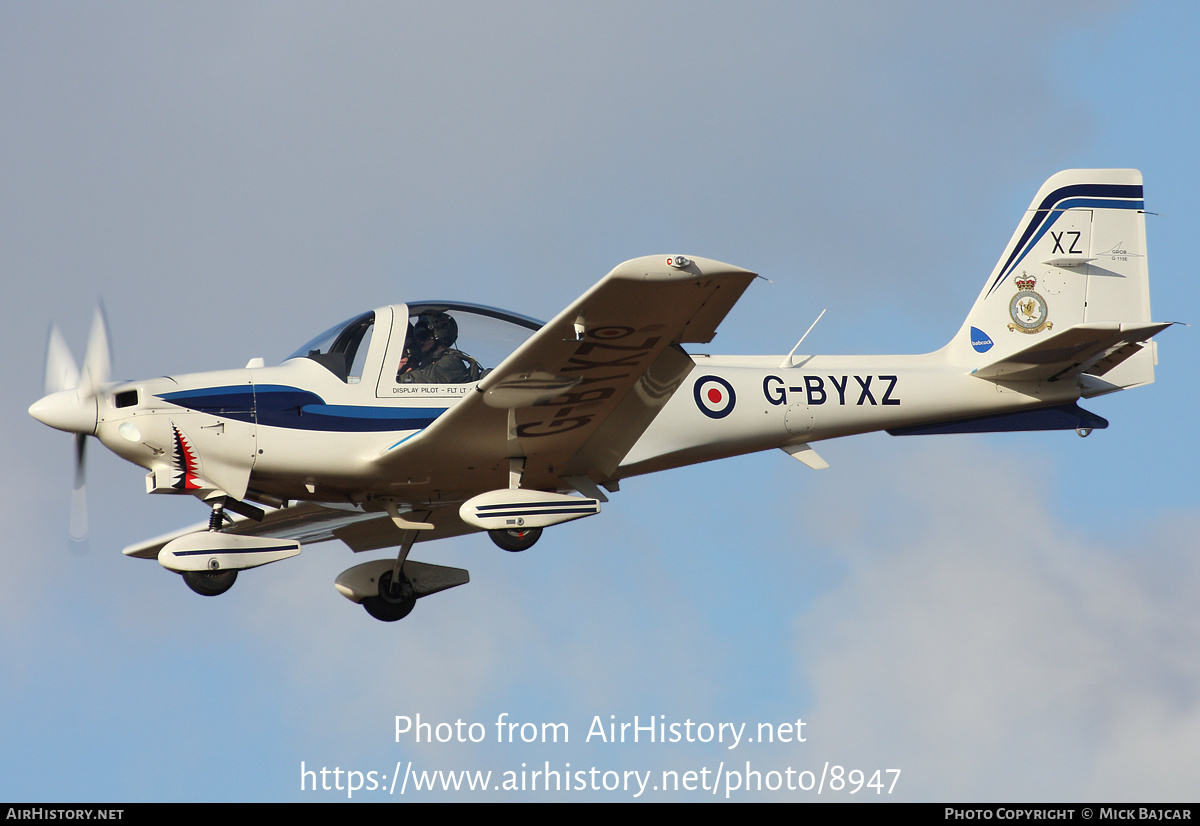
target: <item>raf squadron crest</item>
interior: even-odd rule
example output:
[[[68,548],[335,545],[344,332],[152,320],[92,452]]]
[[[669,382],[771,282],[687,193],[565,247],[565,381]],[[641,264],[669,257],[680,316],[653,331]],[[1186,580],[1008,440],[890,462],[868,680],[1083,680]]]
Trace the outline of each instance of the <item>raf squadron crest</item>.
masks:
[[[1036,279],[1024,273],[1015,282],[1019,290],[1010,301],[1009,312],[1014,323],[1008,325],[1009,330],[1032,334],[1052,328],[1052,323],[1048,321],[1048,309],[1044,298],[1034,290]]]

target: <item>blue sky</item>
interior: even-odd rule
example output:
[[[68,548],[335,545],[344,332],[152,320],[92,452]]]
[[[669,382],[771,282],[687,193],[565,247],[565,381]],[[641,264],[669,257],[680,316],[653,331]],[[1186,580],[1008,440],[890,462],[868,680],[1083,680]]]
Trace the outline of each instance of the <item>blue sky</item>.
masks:
[[[445,296],[549,318],[623,259],[667,251],[707,256],[762,272],[708,346],[718,353],[785,353],[824,307],[829,311],[804,344],[816,353],[933,351],[954,333],[1039,184],[1063,167],[1136,167],[1144,171],[1153,311],[1156,319],[1200,322],[1188,248],[1196,222],[1197,13],[1185,3],[840,4],[683,3],[6,4],[0,8],[0,261],[8,297],[0,309],[12,347],[4,365],[6,575],[0,582],[0,797],[39,800],[339,800],[346,792],[300,792],[300,764],[392,775],[396,768],[505,771],[537,766],[680,772],[732,763],[767,770],[901,769],[892,800],[1194,800],[1200,700],[1195,397],[1186,369],[1200,354],[1193,327],[1160,335],[1157,383],[1086,405],[1112,424],[1085,440],[1066,433],[907,438],[870,435],[821,445],[831,468],[815,473],[775,451],[628,481],[601,516],[550,530],[530,553],[505,555],[480,535],[417,548],[414,557],[471,569],[471,584],[426,601],[402,624],[378,624],[332,589],[335,575],[359,560],[335,542],[244,576],[226,596],[203,600],[155,563],[121,557],[124,545],[205,518],[197,502],[143,494],[141,471],[93,448],[89,456],[90,536],[86,552],[66,547],[71,441],[26,416],[40,390],[46,326],[56,320],[78,355],[97,299],[108,307],[118,376],[133,378],[277,360],[342,317],[407,298]],[[583,740],[594,717],[722,724],[806,722],[804,744],[605,744]],[[570,744],[395,742],[396,715],[438,722],[567,722]],[[562,793],[566,800],[625,800],[624,791]],[[818,800],[814,793],[762,792],[742,797]],[[447,792],[418,799],[483,799]]]

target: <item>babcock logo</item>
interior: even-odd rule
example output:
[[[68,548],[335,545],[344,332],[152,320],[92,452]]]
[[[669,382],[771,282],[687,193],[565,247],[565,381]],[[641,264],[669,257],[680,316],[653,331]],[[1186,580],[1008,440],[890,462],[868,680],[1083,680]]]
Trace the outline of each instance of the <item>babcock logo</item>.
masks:
[[[972,346],[975,351],[981,353],[987,352],[993,346],[993,342],[989,336],[979,329],[972,326],[970,332]]]

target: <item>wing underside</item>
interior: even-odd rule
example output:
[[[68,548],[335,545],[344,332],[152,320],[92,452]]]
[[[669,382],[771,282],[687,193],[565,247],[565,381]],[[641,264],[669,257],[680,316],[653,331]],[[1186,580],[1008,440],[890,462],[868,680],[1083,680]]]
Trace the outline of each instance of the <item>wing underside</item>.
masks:
[[[231,534],[294,540],[304,545],[337,539],[343,541],[356,553],[394,547],[402,541],[403,531],[396,526],[386,513],[303,501],[282,509],[268,510],[261,521],[237,517],[224,531]],[[470,532],[474,529],[462,522],[455,508],[446,506],[421,514],[424,520],[434,524],[434,529],[419,532],[417,539],[421,541],[445,538]],[[178,537],[207,530],[207,522],[202,522],[128,546],[122,551],[125,555],[140,558],[155,559],[164,545]]]

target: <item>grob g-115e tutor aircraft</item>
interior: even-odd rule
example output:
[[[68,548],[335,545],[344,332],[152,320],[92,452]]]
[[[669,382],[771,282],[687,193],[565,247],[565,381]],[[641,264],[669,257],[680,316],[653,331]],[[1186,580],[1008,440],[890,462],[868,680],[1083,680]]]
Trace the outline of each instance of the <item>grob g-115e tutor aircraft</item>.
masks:
[[[243,369],[110,383],[108,334],[99,311],[81,370],[55,328],[48,344],[45,395],[29,412],[47,425],[76,434],[79,479],[87,435],[146,470],[147,492],[196,496],[211,507],[210,521],[125,548],[126,555],[157,560],[202,595],[218,595],[232,586],[239,572],[294,556],[307,544],[339,538],[356,553],[398,546],[398,554],[351,567],[336,579],[337,590],[381,621],[407,616],[417,599],[468,582],[468,571],[408,559],[413,543],[484,530],[505,551],[527,550],[546,527],[598,513],[622,478],[778,447],[813,469],[827,466],[810,445],[821,440],[883,429],[895,435],[1057,429],[1087,433],[1108,424],[1076,401],[1154,381],[1154,336],[1170,324],[1151,322],[1141,176],[1136,170],[1070,170],[1055,175],[1041,187],[957,334],[936,353],[893,356],[811,356],[735,356],[689,355],[681,345],[707,342],[756,274],[715,261],[678,254],[625,261],[547,324],[498,310],[461,303],[433,301],[382,307],[339,324],[275,367],[256,359]]]

